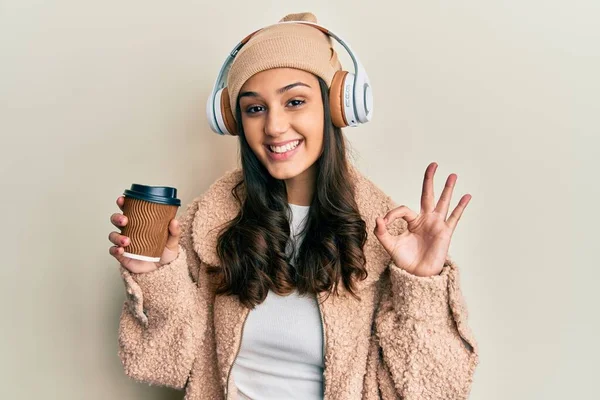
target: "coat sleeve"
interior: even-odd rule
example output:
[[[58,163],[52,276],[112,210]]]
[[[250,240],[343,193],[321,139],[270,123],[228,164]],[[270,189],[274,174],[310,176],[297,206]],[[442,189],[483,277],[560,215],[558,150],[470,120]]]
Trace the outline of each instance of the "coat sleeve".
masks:
[[[119,349],[118,354],[126,374],[137,381],[181,389],[185,387],[197,353],[204,339],[208,321],[207,288],[201,272],[206,270],[193,247],[191,226],[197,206],[196,200],[188,205],[186,211],[178,217],[182,231],[179,244],[179,253],[176,259],[152,272],[139,274],[132,273],[121,266],[120,269],[127,295],[121,313],[119,325]]]
[[[376,341],[379,347],[379,362],[377,373],[379,391],[384,399],[422,400],[431,399],[466,399],[469,395],[475,369],[478,362],[478,346],[467,324],[467,309],[459,287],[459,278],[457,265],[448,258],[440,274],[432,277],[421,277],[410,274],[391,262],[385,275],[380,283],[381,299],[376,311],[375,320]]]

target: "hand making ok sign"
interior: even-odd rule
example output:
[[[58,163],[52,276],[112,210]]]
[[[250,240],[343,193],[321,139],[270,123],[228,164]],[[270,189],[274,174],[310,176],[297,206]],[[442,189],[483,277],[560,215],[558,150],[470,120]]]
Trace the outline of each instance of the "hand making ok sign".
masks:
[[[446,219],[457,175],[450,173],[438,203],[434,204],[433,179],[438,163],[432,162],[426,169],[423,184],[420,214],[416,213],[409,208],[403,205],[389,211],[384,218],[377,218],[374,233],[380,242],[392,258],[395,265],[414,275],[425,277],[437,275],[442,271],[448,252],[452,235],[464,210],[471,199],[471,195],[467,194],[462,197],[448,219]],[[387,225],[392,223],[398,218],[402,218],[408,223],[407,228],[401,235],[393,236],[388,232]]]

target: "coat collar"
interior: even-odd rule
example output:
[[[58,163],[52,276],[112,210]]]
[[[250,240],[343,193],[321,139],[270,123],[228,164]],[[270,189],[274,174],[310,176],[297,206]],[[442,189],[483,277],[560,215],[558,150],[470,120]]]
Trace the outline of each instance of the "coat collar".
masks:
[[[193,222],[192,235],[194,249],[204,263],[217,267],[220,263],[216,250],[217,238],[221,227],[237,215],[239,207],[231,192],[233,188],[242,178],[242,170],[238,168],[227,172],[207,189],[202,196],[196,199],[198,206]],[[367,261],[368,278],[363,281],[356,282],[356,288],[359,290],[376,282],[389,263],[390,257],[373,233],[377,216],[383,217],[395,205],[390,197],[371,181],[360,173],[355,167],[349,164],[351,178],[355,185],[355,196],[360,214],[365,221],[368,236],[363,250]],[[398,235],[406,229],[406,221],[398,219],[388,228],[391,234]],[[343,285],[340,285],[340,292],[344,292]]]

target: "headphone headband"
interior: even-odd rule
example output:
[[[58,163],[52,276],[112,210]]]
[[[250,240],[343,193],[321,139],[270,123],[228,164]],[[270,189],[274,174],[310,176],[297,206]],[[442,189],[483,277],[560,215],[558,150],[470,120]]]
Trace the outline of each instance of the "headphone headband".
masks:
[[[207,103],[206,111],[208,120],[212,130],[222,135],[226,134],[221,127],[225,126],[223,117],[220,106],[218,108],[216,100],[221,91],[226,87],[226,81],[227,75],[237,54],[244,45],[257,33],[270,27],[285,24],[300,24],[312,26],[334,39],[345,48],[352,60],[355,73],[349,75],[353,75],[353,84],[345,83],[345,90],[349,90],[353,89],[351,93],[346,93],[340,101],[345,102],[345,106],[348,110],[352,108],[358,121],[352,120],[347,122],[349,126],[357,126],[359,122],[362,123],[368,122],[372,117],[372,97],[369,79],[361,63],[348,44],[340,37],[321,25],[308,21],[285,21],[272,24],[254,31],[239,42],[228,55],[219,72]],[[353,104],[349,104],[350,98]]]

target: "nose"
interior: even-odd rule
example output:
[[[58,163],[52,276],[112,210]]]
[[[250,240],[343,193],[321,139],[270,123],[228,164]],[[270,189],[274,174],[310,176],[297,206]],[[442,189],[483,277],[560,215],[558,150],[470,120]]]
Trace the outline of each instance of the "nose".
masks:
[[[265,128],[265,134],[272,136],[278,136],[284,133],[288,130],[289,126],[289,121],[285,113],[282,109],[276,107],[272,107],[268,109],[264,130]]]

